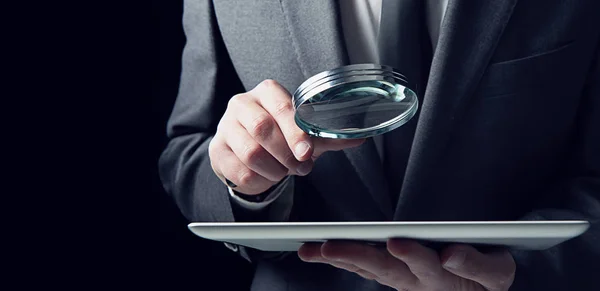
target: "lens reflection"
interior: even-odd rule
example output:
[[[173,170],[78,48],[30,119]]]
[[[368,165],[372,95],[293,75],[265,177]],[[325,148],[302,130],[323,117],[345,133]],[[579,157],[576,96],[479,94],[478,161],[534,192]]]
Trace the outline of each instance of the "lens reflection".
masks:
[[[410,119],[416,112],[418,103],[415,93],[405,86],[383,80],[373,80],[348,83],[341,86],[336,86],[318,93],[309,98],[296,108],[296,122],[302,129],[310,134],[322,137],[339,138],[361,138],[381,134],[399,127]]]

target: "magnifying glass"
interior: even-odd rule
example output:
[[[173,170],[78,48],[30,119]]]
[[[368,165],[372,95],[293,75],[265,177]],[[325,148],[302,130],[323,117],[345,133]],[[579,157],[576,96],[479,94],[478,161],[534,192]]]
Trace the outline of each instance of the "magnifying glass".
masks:
[[[292,96],[295,112],[295,122],[304,131],[310,135],[318,137],[344,139],[366,138],[382,134],[397,128],[409,121],[415,114],[418,108],[418,99],[416,93],[410,88],[406,77],[392,67],[374,64],[359,64],[346,66],[314,75],[299,86]]]

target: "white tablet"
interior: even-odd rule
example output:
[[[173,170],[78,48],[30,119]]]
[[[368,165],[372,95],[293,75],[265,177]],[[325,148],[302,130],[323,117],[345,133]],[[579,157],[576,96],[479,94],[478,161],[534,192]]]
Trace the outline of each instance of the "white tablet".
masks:
[[[206,239],[244,246],[265,251],[297,251],[302,244],[308,242],[324,242],[328,240],[344,240],[363,241],[369,243],[384,243],[390,238],[407,238],[436,243],[463,243],[480,245],[501,246],[518,249],[533,250],[542,250],[556,245],[578,236],[585,232],[589,227],[588,221],[494,221],[484,222],[480,221],[440,222],[327,222],[296,223],[281,222],[241,223],[237,222],[229,223],[190,223],[187,227],[196,235]]]

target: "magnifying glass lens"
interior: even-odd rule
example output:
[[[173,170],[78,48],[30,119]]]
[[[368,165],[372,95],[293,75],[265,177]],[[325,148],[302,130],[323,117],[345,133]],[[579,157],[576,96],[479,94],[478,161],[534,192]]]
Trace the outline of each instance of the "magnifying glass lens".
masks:
[[[296,111],[295,119],[298,126],[310,135],[322,137],[343,139],[352,138],[363,138],[383,134],[401,126],[413,117],[417,110],[418,104],[418,99],[414,91],[407,87],[407,83],[400,74],[388,67],[376,66],[371,69],[356,70],[356,65],[340,68],[337,74],[321,75],[321,78],[311,78],[312,82],[301,85],[294,95],[294,103]],[[355,67],[350,71],[348,67]]]

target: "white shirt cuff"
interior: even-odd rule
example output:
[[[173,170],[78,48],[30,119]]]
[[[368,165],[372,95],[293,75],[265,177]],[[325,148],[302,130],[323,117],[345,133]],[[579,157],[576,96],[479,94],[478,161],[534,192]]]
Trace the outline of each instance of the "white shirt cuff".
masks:
[[[287,176],[275,189],[271,190],[271,193],[266,197],[264,201],[260,202],[251,202],[243,199],[236,195],[231,187],[227,186],[229,194],[233,201],[237,204],[243,207],[248,210],[255,211],[259,211],[265,208],[276,200],[285,193],[285,196],[291,196],[293,193],[294,180],[292,176]]]

